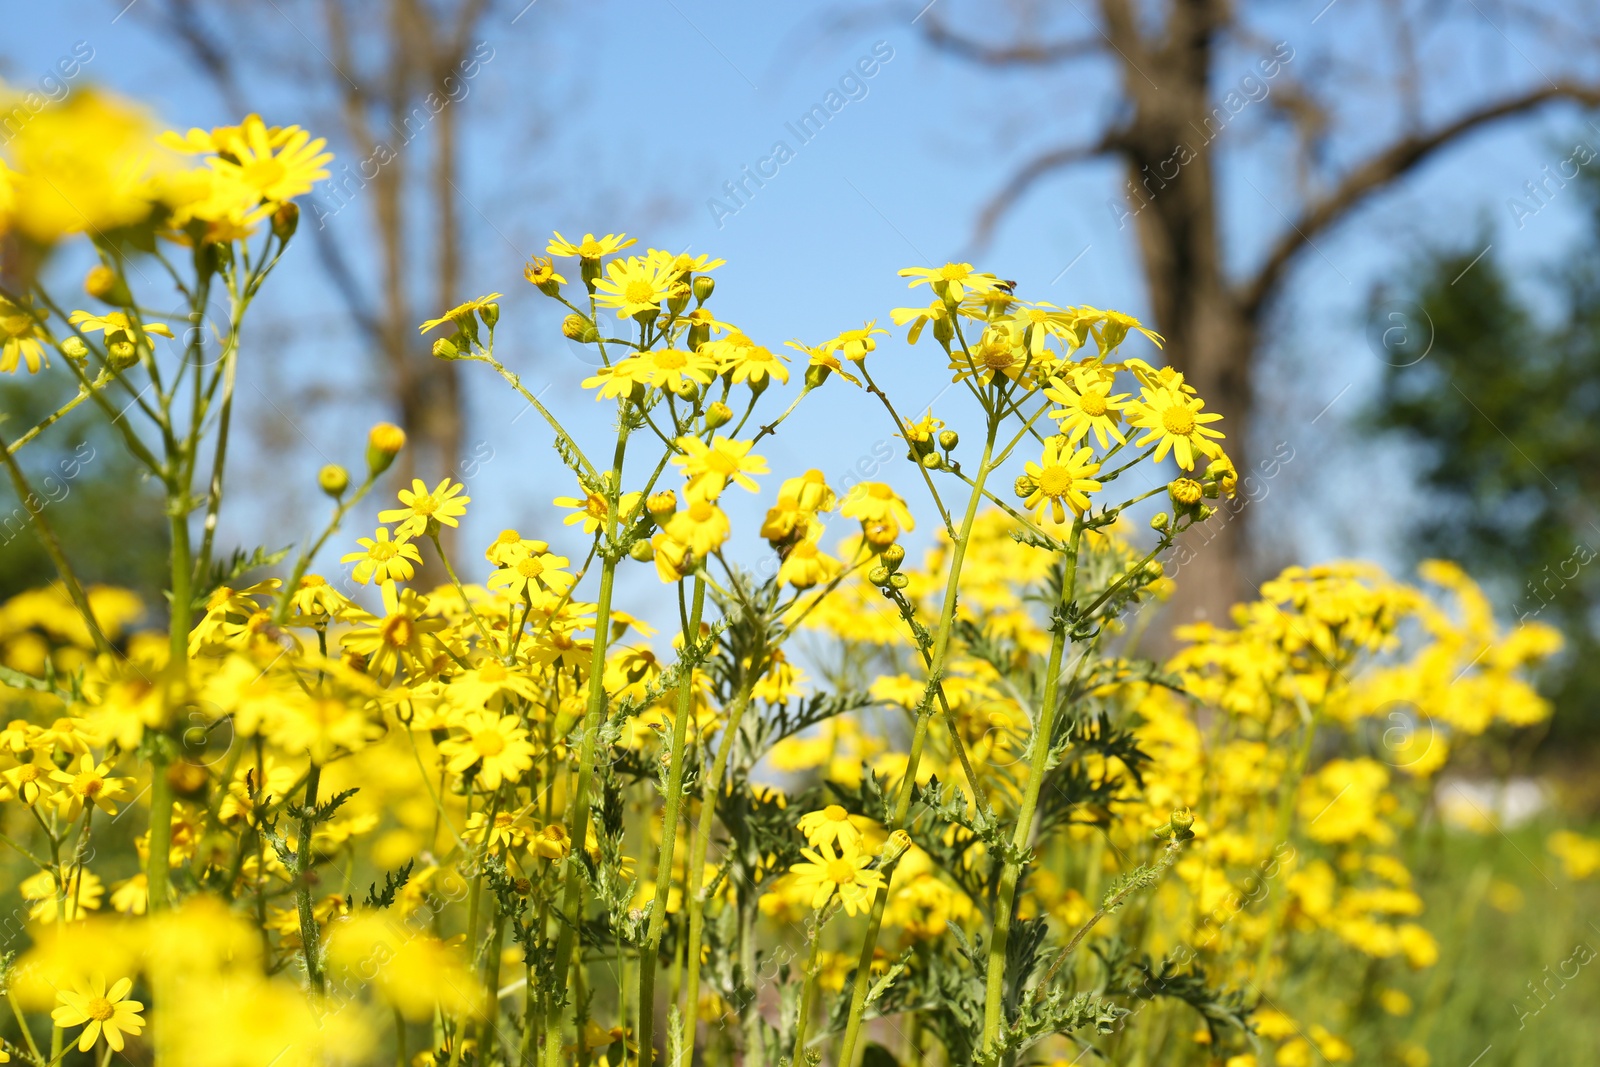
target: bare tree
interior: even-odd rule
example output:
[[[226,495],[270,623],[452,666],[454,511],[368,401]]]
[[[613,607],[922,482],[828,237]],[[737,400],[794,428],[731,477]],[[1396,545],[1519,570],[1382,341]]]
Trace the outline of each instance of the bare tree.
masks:
[[[476,38],[494,0],[247,0],[202,5],[193,0],[160,0],[135,10],[158,23],[215,86],[229,107],[242,115],[256,99],[246,86],[256,84],[291,90],[338,117],[334,138],[345,156],[308,202],[301,232],[315,240],[319,260],[352,325],[380,360],[381,378],[392,390],[392,402],[414,446],[402,454],[401,478],[453,473],[462,445],[463,398],[456,365],[432,357],[415,324],[462,300],[461,129],[469,83],[494,52]]]
[[[931,48],[983,68],[1061,73],[1072,79],[1070,104],[1053,123],[1043,104],[1009,90],[1011,106],[1064,140],[1027,158],[979,213],[975,234],[980,247],[1024,196],[1046,178],[1096,159],[1118,162],[1127,179],[1115,211],[1120,225],[1133,229],[1157,329],[1167,337],[1167,358],[1228,421],[1231,451],[1244,460],[1256,411],[1252,385],[1267,319],[1296,264],[1317,249],[1318,240],[1423,165],[1478,131],[1564,101],[1591,107],[1600,102],[1595,9],[1572,4],[1571,24],[1551,4],[1522,6],[1473,0],[1465,7],[1426,0],[1317,0],[1302,7],[1237,0],[1084,0],[1083,5],[1025,2],[960,9],[948,2],[923,8],[914,22]],[[1203,563],[1178,584],[1177,622],[1201,616],[1220,619],[1246,589],[1245,535],[1240,521],[1217,522]],[[1224,210],[1219,160],[1244,182],[1253,173],[1279,171],[1289,192],[1253,190],[1251,230],[1271,229],[1263,254],[1245,270],[1230,269],[1242,222]],[[1100,118],[1063,136],[1060,127],[1097,114]]]

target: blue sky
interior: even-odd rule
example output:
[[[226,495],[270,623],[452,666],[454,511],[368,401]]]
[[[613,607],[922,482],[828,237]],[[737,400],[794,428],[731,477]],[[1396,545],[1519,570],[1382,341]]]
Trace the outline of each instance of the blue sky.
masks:
[[[584,5],[510,0],[486,21],[479,38],[492,53],[460,102],[471,122],[460,208],[469,231],[467,295],[506,293],[501,356],[582,434],[605,436],[609,413],[577,388],[588,367],[555,330],[559,316],[520,279],[520,266],[550,232],[626,230],[648,244],[722,256],[715,310],[773,348],[792,336],[815,341],[914,301],[895,270],[962,254],[978,207],[1032,151],[1093,127],[1106,115],[1109,68],[1087,65],[1073,76],[989,75],[928,51],[911,22],[915,7],[841,17],[839,7],[660,0]],[[1429,244],[1468,245],[1487,219],[1497,254],[1527,273],[1579,233],[1576,205],[1559,197],[1517,226],[1505,202],[1582,137],[1600,146],[1600,135],[1571,112],[1476,135],[1325,238],[1300,262],[1277,320],[1265,382],[1266,436],[1291,442],[1298,458],[1257,517],[1281,560],[1358,553],[1390,560],[1410,493],[1402,454],[1351,440],[1344,430],[1382,370],[1367,341],[1363,311],[1373,286]],[[327,459],[358,463],[365,425],[389,413],[374,403],[374,371],[344,323],[307,239],[286,257],[254,345],[241,371],[241,391],[263,396],[234,484],[251,494],[231,515],[234,536],[245,542],[289,501],[314,502],[314,470]],[[1094,163],[1039,185],[1008,218],[979,264],[1020,282],[1023,297],[1147,311],[1130,229],[1117,224],[1119,170]],[[153,32],[148,11],[97,0],[14,6],[2,53],[9,84],[32,85],[81,40],[95,49],[83,76],[143,100],[178,128],[232,119],[206,82]],[[550,531],[549,498],[570,489],[535,418],[482,367],[469,367],[473,469],[469,543],[481,543],[505,524]],[[861,394],[829,387],[765,451],[778,473],[818,466],[836,481],[883,447],[893,428]],[[1223,166],[1232,260],[1248,264],[1288,213],[1287,146],[1254,129],[1248,110],[1222,137],[1260,139]],[[1356,2],[1273,5],[1267,24],[1306,67],[1344,36],[1370,30]],[[940,362],[895,340],[874,366],[906,411],[924,409],[965,425]],[[1493,27],[1462,31],[1460,63],[1511,86],[1542,77],[1548,60],[1528,47],[1494,50]],[[328,103],[257,71],[246,84],[269,120],[318,127]],[[328,73],[308,5],[281,2],[279,32],[312,80]],[[804,144],[791,127],[832,89],[846,104]],[[359,195],[327,223],[357,247],[365,204]],[[723,187],[760,165],[772,175],[738,206]],[[915,505],[914,473],[895,465],[874,473],[902,486]],[[1230,59],[1244,78],[1272,43]],[[776,141],[793,152],[771,162]]]

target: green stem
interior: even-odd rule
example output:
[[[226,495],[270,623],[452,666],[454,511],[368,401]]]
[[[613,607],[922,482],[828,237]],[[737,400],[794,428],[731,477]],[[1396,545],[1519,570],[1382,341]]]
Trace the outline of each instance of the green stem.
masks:
[[[309,876],[312,862],[312,838],[314,827],[314,813],[320,781],[321,768],[314,760],[310,765],[306,780],[296,862],[295,892],[302,940],[302,949],[309,985],[319,996],[324,990],[324,981],[320,966],[320,932],[314,915]]]
[[[610,627],[610,611],[620,553],[613,542],[617,529],[618,502],[628,429],[626,400],[619,405],[620,427],[607,491],[613,497],[608,503],[599,591],[596,603],[593,646],[577,778],[569,810],[571,851],[565,859],[560,924],[552,964],[552,972],[558,990],[563,989],[572,958],[577,925],[581,920],[583,877],[580,869],[582,851],[586,848],[590,815],[589,795],[593,778],[598,736],[607,700],[603,682]],[[562,1032],[565,1015],[559,999],[549,1006],[545,1021],[544,1060],[547,1067],[562,1067]],[[495,364],[503,376],[509,373]]]
[[[754,687],[764,670],[764,650],[758,650],[752,657],[751,664],[732,709],[709,775],[702,781],[701,804],[692,841],[686,877],[685,898],[689,912],[687,948],[685,953],[687,973],[686,982],[685,1019],[697,1019],[700,986],[701,956],[706,898],[704,886],[704,868],[714,821],[716,806],[745,711],[749,704]],[[685,1062],[670,1067],[689,1067]]]
[[[920,706],[907,764],[898,792],[894,811],[888,829],[891,833],[905,827],[921,755],[925,744],[936,692],[945,668],[956,610],[960,575],[973,528],[983,498],[982,488],[992,469],[991,465],[999,423],[992,417],[988,422],[985,445],[973,491],[959,532],[954,539],[944,598],[928,671],[928,683]],[[850,1010],[837,1062],[844,1067],[851,1065],[862,1025],[866,998],[871,976],[870,970],[887,900],[887,886],[892,872],[885,872],[885,885],[878,890],[858,959],[851,996]]]
[[[1073,621],[1072,614],[1083,522],[1080,516],[1074,523],[1067,550],[1061,596],[1052,627],[1053,633],[1040,709],[1031,741],[1031,759],[1027,784],[1012,837],[1012,845],[1001,872],[987,962],[984,1027],[980,1050],[990,1051],[996,1043],[1003,1020],[1002,1004],[1006,953],[1018,879],[1027,857],[1039,795],[1048,767],[1062,671],[1062,658]]]
[[[705,580],[697,576],[694,583],[691,607],[684,634],[676,712],[671,743],[665,797],[665,808],[657,866],[655,894],[645,943],[640,949],[638,1012],[639,1067],[650,1067],[654,1054],[654,999],[659,950],[673,877],[673,862],[682,803],[684,751],[689,721],[692,717],[694,665],[699,657],[700,629],[706,590]]]

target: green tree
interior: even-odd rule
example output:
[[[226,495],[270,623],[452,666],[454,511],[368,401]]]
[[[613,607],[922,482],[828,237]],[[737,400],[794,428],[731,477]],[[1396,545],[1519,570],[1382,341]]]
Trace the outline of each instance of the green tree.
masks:
[[[1600,599],[1600,266],[1600,178],[1584,176],[1567,193],[1583,198],[1589,232],[1572,255],[1546,272],[1543,293],[1518,288],[1504,264],[1490,253],[1473,262],[1487,235],[1463,249],[1425,256],[1402,287],[1402,300],[1377,304],[1373,330],[1417,330],[1386,372],[1379,396],[1366,414],[1368,425],[1414,443],[1423,493],[1414,526],[1413,555],[1455,558],[1498,590],[1500,606],[1519,618],[1548,622],[1562,629],[1569,645],[1548,681],[1556,706],[1554,736],[1570,739],[1600,736],[1600,641],[1595,610]]]

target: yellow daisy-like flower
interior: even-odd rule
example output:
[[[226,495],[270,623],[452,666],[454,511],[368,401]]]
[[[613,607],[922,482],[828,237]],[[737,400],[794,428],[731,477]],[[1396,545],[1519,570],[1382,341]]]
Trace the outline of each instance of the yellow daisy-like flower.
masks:
[[[243,137],[246,126],[253,123],[261,125],[259,115],[251,114],[239,125],[214,127],[209,131],[198,128],[190,128],[186,133],[181,135],[174,131],[167,131],[158,136],[158,144],[178,152],[191,155],[212,154],[231,156],[235,155],[235,146]],[[263,126],[267,143],[272,148],[281,147],[298,127]]]
[[[0,297],[0,372],[14,373],[24,361],[30,374],[36,373],[43,367],[49,366],[40,325],[49,314],[48,309],[34,309],[30,302],[20,305]]]
[[[637,365],[631,376],[635,379],[650,387],[678,392],[690,381],[704,386],[710,384],[718,374],[719,368],[715,355],[706,351],[707,346],[701,346],[700,350],[692,352],[673,348],[651,350],[629,359],[624,363]]]
[[[950,318],[950,311],[942,301],[936,301],[927,307],[917,308],[896,308],[891,310],[891,320],[897,325],[912,324],[907,334],[907,344],[916,344],[923,330],[929,324],[947,323]]]
[[[464,492],[465,486],[460,483],[454,483],[447,476],[430,493],[422,479],[413,479],[412,488],[399,490],[398,499],[405,507],[381,511],[378,517],[381,522],[401,522],[394,530],[398,537],[412,537],[425,533],[430,519],[452,527],[459,527],[458,518],[463,515],[472,498],[458,495]]]
[[[463,303],[452,308],[439,317],[425,321],[419,327],[419,332],[425,334],[442,325],[449,324],[453,325],[460,331],[476,337],[476,327],[474,316],[482,313],[485,308],[502,298],[502,293],[495,292]]]
[[[497,855],[503,850],[520,849],[527,841],[529,828],[521,823],[521,814],[514,812],[497,812],[491,824],[485,811],[471,813],[462,832],[463,839],[472,844],[484,844],[487,838],[488,852]]]
[[[837,892],[847,914],[853,916],[859,912],[870,910],[874,893],[885,884],[879,871],[866,869],[873,857],[855,847],[845,848],[842,854],[835,854],[829,846],[818,850],[802,849],[804,861],[789,868],[798,890],[809,895],[813,910],[823,909]]]
[[[1125,438],[1118,426],[1128,393],[1111,395],[1115,380],[1109,376],[1104,377],[1080,369],[1073,371],[1069,378],[1052,377],[1044,396],[1062,405],[1059,409],[1049,412],[1049,417],[1058,420],[1061,431],[1075,445],[1092,429],[1101,448],[1110,448],[1110,438],[1125,444]]]
[[[821,380],[825,380],[827,374],[837,374],[854,385],[860,387],[861,381],[852,374],[844,369],[838,355],[828,348],[826,344],[813,347],[805,345],[796,339],[785,342],[786,346],[806,354],[809,360],[808,371],[813,368],[819,369],[823,376]]]
[[[263,201],[282,202],[309,192],[316,182],[329,176],[325,166],[334,156],[324,151],[326,139],[312,140],[308,132],[293,126],[271,133],[258,117],[251,115],[238,129],[237,133],[228,139],[228,151],[233,159],[211,158],[205,162],[219,172],[230,174],[257,193]]]
[[[887,483],[873,482],[863,482],[853,486],[840,509],[843,516],[858,519],[865,525],[875,523],[890,523],[905,531],[915,529],[914,520],[904,500]]]
[[[1038,365],[1022,342],[1022,336],[1005,324],[1001,323],[984,331],[977,343],[970,346],[968,350],[953,349],[949,369],[955,372],[952,382],[972,378],[985,385],[993,383],[999,376],[1018,382]]]
[[[1111,351],[1119,346],[1131,329],[1143,335],[1159,349],[1163,346],[1164,339],[1158,334],[1143,327],[1138,319],[1120,312],[1098,309],[1087,305],[1077,309],[1080,316],[1093,320],[1092,331],[1103,353]]]
[[[375,539],[357,538],[362,550],[341,556],[341,562],[356,562],[352,577],[361,584],[369,584],[375,580],[381,583],[393,581],[409,581],[415,574],[413,564],[422,562],[417,547],[409,543],[409,536],[402,534],[391,540],[389,528],[380,526],[375,533]]]
[[[133,779],[112,777],[109,763],[97,764],[91,755],[85,754],[80,757],[78,769],[55,770],[51,774],[52,779],[65,785],[54,798],[68,823],[77,818],[86,804],[95,806],[114,816],[117,812],[115,801],[127,799],[126,787],[132,784]]]
[[[597,260],[603,256],[613,254],[636,243],[636,239],[627,238],[625,234],[607,234],[597,240],[592,233],[586,233],[582,241],[575,244],[569,241],[556,231],[552,240],[548,243],[546,253],[553,256],[574,257],[589,260]]]
[[[687,253],[674,253],[657,249],[647,249],[644,258],[645,262],[653,268],[665,270],[680,278],[683,274],[708,272],[726,264],[725,260],[707,255],[692,256]]]
[[[858,847],[862,839],[861,831],[854,824],[848,811],[840,805],[834,804],[800,817],[797,827],[806,837],[810,845],[816,848],[835,845],[841,850],[847,851]]]
[[[604,497],[594,493],[585,493],[584,498],[558,497],[553,500],[554,506],[576,510],[563,519],[563,525],[581,524],[584,534],[592,534],[599,530],[607,520],[609,507]],[[623,493],[619,500],[620,518],[628,521],[635,515],[642,494],[635,492]]]
[[[573,575],[562,569],[569,565],[570,559],[547,552],[524,551],[511,557],[507,564],[490,575],[487,584],[490,589],[503,589],[510,595],[518,599],[530,599],[540,591],[549,590],[557,594],[565,593],[574,583]]]
[[[524,276],[527,281],[537,287],[566,284],[567,279],[554,270],[552,261],[548,258],[535,257],[524,267]]]
[[[689,479],[689,490],[709,500],[716,500],[729,481],[751,492],[759,492],[758,485],[749,475],[769,473],[766,461],[763,457],[749,454],[755,441],[735,441],[721,435],[715,435],[710,445],[692,436],[682,436],[676,442],[683,454],[672,456],[672,462],[682,468]]]
[[[80,331],[87,333],[99,332],[104,334],[108,343],[118,340],[134,340],[135,329],[125,312],[107,312],[98,316],[86,311],[78,310],[70,313],[68,321]],[[170,339],[174,336],[170,328],[159,322],[140,323],[143,333],[159,335]]]
[[[967,291],[982,293],[993,290],[1000,280],[994,275],[976,271],[970,263],[948,263],[938,268],[909,267],[898,271],[899,276],[914,279],[909,283],[912,288],[922,284],[929,284],[937,295],[948,301],[960,301]]]
[[[821,524],[812,524],[807,536],[790,546],[784,554],[777,577],[779,582],[800,590],[811,588],[834,577],[842,566],[839,561],[821,551],[817,543],[822,533]]]
[[[864,363],[865,357],[876,349],[875,335],[888,335],[888,331],[878,328],[875,320],[865,322],[861,329],[843,331],[835,337],[824,343],[824,348],[860,365]]]
[[[644,312],[657,311],[670,292],[675,276],[667,270],[654,268],[638,257],[630,257],[625,260],[614,260],[608,264],[605,276],[597,280],[595,300],[597,306],[615,309],[619,318],[625,318]]]
[[[124,977],[107,990],[103,977],[98,977],[87,983],[75,982],[73,990],[57,990],[58,1005],[51,1014],[56,1027],[66,1028],[85,1025],[78,1039],[78,1051],[87,1052],[103,1034],[110,1049],[119,1053],[125,1046],[124,1034],[139,1035],[145,1024],[140,1015],[144,1007],[143,1003],[127,999],[133,984],[131,979]]]
[[[709,342],[702,347],[715,357],[722,372],[730,374],[732,383],[749,382],[753,385],[764,381],[769,375],[786,384],[790,376],[783,357],[756,343],[743,333],[735,332],[725,339]]]
[[[459,775],[475,764],[480,765],[475,779],[486,789],[495,790],[505,781],[517,781],[532,766],[535,747],[527,739],[527,731],[514,716],[498,716],[491,713],[470,713],[464,716],[459,726],[466,736],[445,740],[439,744],[440,753],[448,760],[448,770]]]
[[[43,797],[47,797],[55,790],[51,782],[53,769],[47,762],[24,763],[0,773],[4,786],[0,788],[0,799],[19,798],[25,805],[34,805]]]
[[[1052,438],[1047,442],[1039,463],[1028,462],[1024,467],[1036,486],[1024,502],[1027,508],[1035,510],[1048,509],[1052,519],[1057,525],[1067,521],[1063,502],[1077,515],[1089,508],[1087,493],[1100,490],[1103,484],[1092,477],[1100,468],[1092,449],[1086,446],[1072,453],[1070,443],[1058,438]]]
[[[678,511],[669,519],[664,528],[665,538],[687,549],[696,559],[704,559],[724,543],[731,534],[731,526],[725,513],[713,501],[697,496],[689,498],[687,507]],[[673,566],[682,570],[681,561]]]
[[[1220,420],[1222,416],[1216,413],[1202,413],[1203,400],[1187,395],[1178,388],[1144,388],[1142,392],[1143,400],[1129,405],[1130,427],[1148,431],[1134,443],[1141,448],[1153,442],[1158,442],[1153,458],[1159,463],[1171,451],[1175,456],[1180,467],[1188,471],[1194,469],[1196,453],[1213,458],[1222,456],[1222,448],[1214,442],[1224,437],[1222,432],[1210,428],[1206,424]]]

